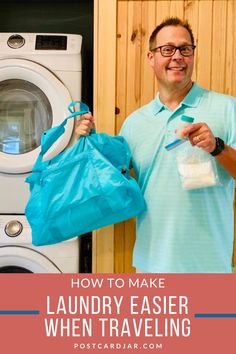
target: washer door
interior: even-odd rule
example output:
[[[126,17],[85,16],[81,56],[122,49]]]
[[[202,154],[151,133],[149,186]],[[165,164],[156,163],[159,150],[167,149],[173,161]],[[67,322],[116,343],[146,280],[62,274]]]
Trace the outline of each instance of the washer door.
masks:
[[[14,174],[30,172],[37,156],[40,151],[40,142],[41,134],[49,128],[59,124],[69,115],[68,106],[72,100],[69,91],[59,79],[53,73],[37,63],[28,60],[20,59],[2,59],[0,62],[0,172]],[[68,143],[72,133],[74,123],[73,119],[67,122],[65,133],[62,136],[47,153],[46,158],[51,158],[63,150]]]
[[[60,269],[48,258],[42,254],[34,250],[25,247],[17,246],[2,246],[0,249],[0,273],[61,273]]]

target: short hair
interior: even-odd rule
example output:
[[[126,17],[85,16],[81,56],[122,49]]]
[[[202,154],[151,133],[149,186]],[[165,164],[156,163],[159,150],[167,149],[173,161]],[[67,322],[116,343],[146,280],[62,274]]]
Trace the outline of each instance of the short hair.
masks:
[[[168,17],[157,26],[153,31],[149,39],[149,50],[151,50],[155,45],[156,37],[160,30],[165,27],[170,26],[180,26],[185,28],[188,32],[191,38],[191,41],[194,46],[194,38],[192,30],[190,25],[187,20],[181,20],[180,18],[176,17]]]

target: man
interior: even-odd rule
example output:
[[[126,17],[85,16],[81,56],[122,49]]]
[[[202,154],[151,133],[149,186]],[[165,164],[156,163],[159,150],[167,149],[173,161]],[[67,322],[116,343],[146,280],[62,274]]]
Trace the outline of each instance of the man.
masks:
[[[232,272],[231,267],[233,243],[233,203],[234,179],[236,179],[236,114],[236,100],[231,97],[208,91],[201,88],[191,80],[194,63],[194,38],[189,24],[177,18],[169,18],[156,27],[150,38],[149,45],[148,60],[154,71],[158,83],[159,93],[155,99],[132,114],[127,118],[121,130],[121,134],[126,138],[131,149],[134,169],[147,203],[147,211],[137,219],[137,231],[134,252],[133,263],[138,271],[163,273],[174,272]],[[191,144],[212,154],[217,163],[217,168],[220,184],[216,186],[191,190],[183,190],[177,170],[176,155],[173,151],[166,151],[164,147],[169,141],[171,134],[178,126],[182,114],[194,117],[195,123],[186,128],[183,133],[188,136]]]
[[[234,182],[236,178],[236,100],[232,97],[205,90],[191,81],[194,63],[194,54],[195,46],[192,31],[188,23],[176,18],[169,18],[156,27],[151,36],[149,42],[148,60],[154,71],[158,84],[159,91],[155,99],[129,116],[122,127],[121,132],[128,142],[132,153],[132,164],[147,204],[147,211],[137,217],[136,236],[133,258],[133,264],[138,271],[163,273],[194,272],[202,273],[209,272],[219,272],[228,273],[232,271],[231,267],[233,243],[233,204]],[[186,190],[182,188],[177,166],[176,155],[173,151],[167,151],[165,147],[176,129],[183,114],[194,117],[194,123],[185,129],[183,133],[192,145],[215,157],[220,184],[213,187]],[[84,119],[79,128],[87,134],[91,126],[90,119]]]

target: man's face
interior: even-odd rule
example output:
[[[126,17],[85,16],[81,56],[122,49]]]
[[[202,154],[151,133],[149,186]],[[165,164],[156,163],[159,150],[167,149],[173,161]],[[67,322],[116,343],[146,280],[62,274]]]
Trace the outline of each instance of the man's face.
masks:
[[[163,57],[159,51],[155,52],[148,52],[148,57],[150,64],[153,68],[158,82],[159,87],[179,88],[184,87],[190,83],[193,70],[194,60],[194,56],[184,57],[177,49],[175,53],[172,57]],[[180,26],[166,26],[160,30],[156,37],[156,42],[155,47],[166,45],[172,45],[177,47],[185,45],[190,45],[192,44],[190,35],[184,27]]]

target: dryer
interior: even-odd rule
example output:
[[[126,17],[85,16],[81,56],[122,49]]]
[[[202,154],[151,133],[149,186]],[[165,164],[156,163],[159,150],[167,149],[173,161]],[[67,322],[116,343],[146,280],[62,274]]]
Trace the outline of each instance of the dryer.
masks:
[[[35,259],[36,252],[50,259],[51,255],[63,248],[65,252],[72,252],[68,244],[72,245],[77,252],[72,266],[67,269],[66,265],[58,267],[58,271],[78,272],[78,262],[79,246],[77,238],[69,242],[47,247],[40,250],[35,248],[31,245],[30,230],[24,215],[25,206],[29,196],[28,186],[25,182],[25,178],[30,171],[40,150],[40,138],[43,131],[60,123],[69,113],[67,108],[72,100],[81,98],[81,79],[82,75],[81,54],[82,36],[73,34],[27,33],[0,33],[0,219],[0,231],[1,235],[0,252],[0,260],[7,259],[6,255],[10,252],[14,259],[14,252],[20,252],[20,248],[25,248],[32,251],[32,259]],[[67,124],[65,133],[49,151],[46,158],[51,158],[64,149],[71,139],[73,132],[73,120]],[[62,259],[68,258],[63,255]]]
[[[78,239],[76,238],[54,245],[37,247],[32,245],[31,240],[31,229],[24,215],[17,215],[13,216],[9,222],[9,215],[0,215],[0,273],[77,273],[79,268],[78,243]]]
[[[34,162],[40,150],[40,138],[43,131],[60,123],[69,113],[67,108],[72,99],[81,99],[81,51],[82,37],[78,35],[21,33],[16,35],[8,33],[0,33],[0,193],[1,197],[0,204],[0,213],[24,213],[25,206],[28,199],[28,187],[24,182],[27,173],[31,171]],[[64,149],[70,140],[73,128],[73,120],[67,124],[65,133],[50,151],[47,157],[52,157]]]

